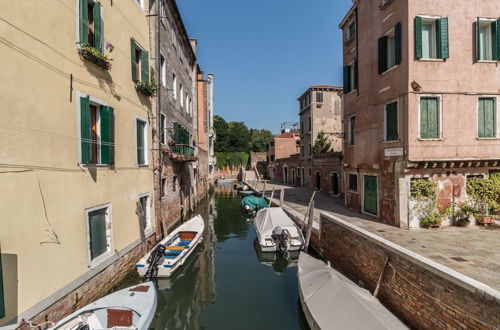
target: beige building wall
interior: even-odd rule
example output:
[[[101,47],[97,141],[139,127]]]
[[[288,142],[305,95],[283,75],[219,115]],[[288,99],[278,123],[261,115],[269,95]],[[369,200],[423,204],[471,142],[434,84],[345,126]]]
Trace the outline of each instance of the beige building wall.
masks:
[[[0,10],[4,19],[0,23],[0,59],[3,64],[0,86],[2,122],[0,129],[0,172],[2,187],[0,191],[0,243],[4,265],[4,284],[16,282],[13,278],[17,275],[17,288],[8,287],[7,292],[17,291],[17,297],[6,295],[6,317],[0,319],[0,325],[18,315],[28,318],[39,312],[41,307],[57,298],[53,295],[66,294],[69,286],[87,280],[109,261],[138,244],[141,236],[136,206],[140,195],[153,193],[153,175],[151,166],[137,167],[136,118],[150,122],[152,100],[136,91],[131,74],[131,37],[147,51],[149,47],[148,23],[144,9],[148,5],[146,0],[141,7],[136,1],[101,1],[104,27],[104,45],[112,44],[103,51],[112,61],[112,68],[108,72],[79,57],[77,49],[78,35],[78,1],[40,1],[0,2]],[[88,166],[80,164],[80,107],[79,96],[89,95],[91,99],[114,108],[115,122],[115,166]],[[101,263],[90,262],[86,209],[108,204],[108,235],[111,245]],[[147,125],[147,158],[152,161],[150,129]],[[5,256],[11,255],[17,260],[17,270],[10,267]]]

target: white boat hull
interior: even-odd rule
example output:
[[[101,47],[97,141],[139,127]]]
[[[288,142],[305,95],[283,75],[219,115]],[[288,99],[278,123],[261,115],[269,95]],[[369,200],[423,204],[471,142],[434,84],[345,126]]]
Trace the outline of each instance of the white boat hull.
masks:
[[[80,309],[59,321],[49,329],[58,330],[70,330],[82,325],[87,325],[91,330],[104,329],[115,329],[119,328],[144,330],[148,329],[155,315],[157,304],[156,290],[152,282],[146,282],[115,292],[96,301]],[[113,318],[113,313],[116,317],[116,313],[123,313],[119,319],[121,323],[115,323],[117,318]]]
[[[161,260],[157,266],[158,271],[156,277],[168,277],[172,276],[174,272],[182,266],[201,242],[204,229],[204,222],[201,216],[197,216],[178,227],[142,258],[136,265],[139,276],[144,277],[148,271],[149,265],[147,261],[150,255],[156,248],[160,244],[167,246],[167,250],[162,261]],[[188,244],[181,244],[183,238],[178,236],[185,232],[197,233]],[[170,258],[169,253],[172,253],[176,251],[180,251],[176,257]],[[174,249],[176,250],[169,250],[169,248]]]

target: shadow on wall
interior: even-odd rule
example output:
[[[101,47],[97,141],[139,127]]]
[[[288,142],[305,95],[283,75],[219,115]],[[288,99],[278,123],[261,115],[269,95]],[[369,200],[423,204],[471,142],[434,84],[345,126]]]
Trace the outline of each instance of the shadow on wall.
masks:
[[[15,325],[19,322],[17,317],[18,313],[17,307],[18,305],[18,256],[14,254],[0,254],[0,327],[8,325]]]

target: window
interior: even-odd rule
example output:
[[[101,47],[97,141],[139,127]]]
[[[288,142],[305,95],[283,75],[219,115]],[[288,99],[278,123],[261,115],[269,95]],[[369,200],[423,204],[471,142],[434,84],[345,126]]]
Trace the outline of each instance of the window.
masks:
[[[304,123],[302,120],[300,123],[300,130],[303,135],[304,129]]]
[[[275,143],[274,145],[274,141],[271,141],[270,144],[271,147],[274,147]]]
[[[166,196],[166,190],[165,192],[166,187],[166,183],[167,179],[166,178],[162,178],[161,180],[161,184],[160,188],[161,196],[164,197]]]
[[[138,166],[143,166],[147,165],[147,125],[146,121],[138,118],[136,120],[136,127],[137,149],[137,162]]]
[[[415,19],[415,50],[417,59],[445,59],[449,57],[448,23],[448,18],[430,18],[417,16]]]
[[[189,93],[185,92],[185,103],[184,103],[186,108],[187,109],[185,109],[187,113],[190,113],[189,103],[189,99],[188,94]]]
[[[401,60],[401,24],[399,23],[384,36],[379,39],[378,44],[378,58],[379,74],[380,74],[395,66],[400,64]]]
[[[356,21],[352,21],[348,26],[346,32],[346,41],[349,41],[355,36],[356,32]]]
[[[184,89],[182,84],[180,84],[180,91],[179,95],[180,99],[180,103],[181,107],[184,107]]]
[[[270,157],[268,156],[266,156],[266,160],[268,164],[270,161]]]
[[[90,100],[90,96],[80,97],[80,135],[81,157],[80,162],[83,164],[103,164],[110,165],[114,163],[114,108],[102,105]]]
[[[165,59],[162,54],[160,57],[161,75],[161,83],[166,89],[166,63]]]
[[[166,138],[167,140],[167,126],[166,117],[162,112],[160,115],[160,142],[161,144],[166,145],[167,143]]]
[[[91,267],[96,265],[102,261],[112,253],[111,229],[111,218],[110,205],[106,206],[102,206],[86,210],[86,214],[88,233],[89,255],[89,263]]]
[[[177,99],[177,77],[174,72],[173,77],[173,87],[172,85],[173,93],[173,98],[176,99]]]
[[[321,92],[316,92],[316,102],[319,103],[323,103],[323,93]]]
[[[312,154],[312,146],[310,142],[309,144],[309,156],[313,155]]]
[[[385,106],[385,112],[384,116],[385,122],[384,129],[385,135],[384,140],[389,141],[398,140],[398,109],[397,102],[393,102]]]
[[[151,214],[151,200],[149,192],[148,194],[144,194],[139,196],[139,200],[137,204],[140,226],[141,229],[145,236],[146,235],[152,231]]]
[[[477,59],[481,61],[489,61],[500,60],[500,47],[499,43],[500,35],[500,20],[478,19],[476,24],[477,34],[476,41],[477,55]]]
[[[275,160],[275,155],[271,155],[270,158],[271,162],[274,162]]]
[[[344,66],[343,75],[344,85],[343,83],[344,89],[344,93],[348,93],[356,89],[358,85],[357,64],[357,60],[347,66]]]
[[[440,139],[440,120],[439,99],[436,97],[422,97],[420,100],[420,139]]]
[[[308,169],[309,173],[309,176],[312,176],[312,169],[310,168]]]
[[[348,190],[355,192],[357,192],[358,179],[358,175],[356,174],[349,174],[348,177]]]
[[[301,155],[303,158],[304,154],[304,147],[302,144],[301,149]]]
[[[167,17],[166,4],[166,0],[160,0],[160,18],[162,19],[162,23],[164,18],[165,19]]]
[[[308,118],[308,131],[311,132],[312,130],[312,121],[310,115]]]
[[[497,119],[495,98],[479,98],[478,103],[478,138],[495,138],[497,135],[496,123]]]
[[[144,82],[149,82],[149,56],[148,52],[141,48],[135,41],[136,40],[131,39],[131,56],[132,80],[135,82],[141,81]]]
[[[354,116],[349,119],[348,128],[348,145],[354,145],[355,141],[355,136],[354,132],[355,128],[355,123],[356,117]]]
[[[98,52],[102,53],[103,49],[102,45],[103,37],[103,28],[101,13],[101,6],[99,2],[95,2],[92,0],[79,0],[79,39],[81,45],[85,44],[90,46],[97,50]]]

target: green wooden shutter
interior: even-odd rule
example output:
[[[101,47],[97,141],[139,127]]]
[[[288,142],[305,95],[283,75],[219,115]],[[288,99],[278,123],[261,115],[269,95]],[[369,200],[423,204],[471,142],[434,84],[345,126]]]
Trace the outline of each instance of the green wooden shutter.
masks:
[[[5,316],[5,303],[4,299],[5,299],[4,295],[3,282],[3,271],[2,266],[1,249],[0,251],[0,318],[6,317]]]
[[[86,164],[90,163],[92,159],[91,136],[91,119],[89,101],[89,96],[85,97],[80,97],[80,125],[81,133],[80,131],[81,145],[81,163]]]
[[[483,98],[479,99],[478,120],[478,137],[483,138],[492,138],[496,137],[496,119],[495,102],[493,98]]]
[[[101,255],[107,250],[106,225],[106,216],[104,210],[101,210],[89,213],[90,244],[91,260],[92,260]]]
[[[88,19],[89,21],[88,14],[88,1],[86,0],[79,0],[79,28],[80,44],[83,44],[88,43],[89,26]]]
[[[354,63],[353,71],[354,70],[355,70],[354,73],[354,88],[357,89],[358,89],[358,59],[356,59]]]
[[[101,164],[109,164],[109,165],[114,163],[114,109],[111,107],[101,106],[100,112],[101,134]]]
[[[496,60],[500,60],[500,20],[496,20],[498,21],[493,22],[491,27],[492,35],[492,47],[493,59]]]
[[[441,18],[436,21],[437,43],[437,57],[441,59],[445,59],[449,58],[449,49],[448,26],[448,17],[443,17],[445,18]]]
[[[350,92],[351,91],[350,88],[350,66],[344,66],[343,75],[343,92],[346,94]]]
[[[137,159],[138,165],[144,165],[145,163],[144,136],[145,131],[144,126],[144,122],[137,120]]]
[[[398,65],[401,63],[402,57],[402,47],[401,28],[401,23],[397,23],[395,27],[395,64]]]
[[[415,20],[415,57],[420,60],[423,56],[422,37],[422,18],[416,15]]]
[[[144,82],[149,82],[149,62],[148,64],[149,59],[148,52],[146,51],[141,51],[141,80]]]
[[[382,36],[378,41],[378,73],[380,74],[386,71],[387,69],[388,62],[387,55],[387,43],[388,37],[386,36]]]
[[[138,80],[137,78],[136,65],[136,45],[134,40],[132,39],[130,39],[131,43],[131,63],[132,79],[134,82]]]
[[[420,105],[420,138],[427,139],[436,139],[440,137],[439,131],[440,121],[439,117],[439,113],[438,98],[421,98]]]
[[[93,6],[94,29],[94,43],[93,47],[102,53],[102,32],[101,11],[101,6],[99,2],[95,2]]]
[[[377,215],[378,211],[377,178],[376,176],[364,176],[364,211],[373,215]]]
[[[397,106],[397,102],[393,102],[395,103],[388,104],[386,108],[386,140],[388,141],[397,140],[398,138],[398,131]]]

